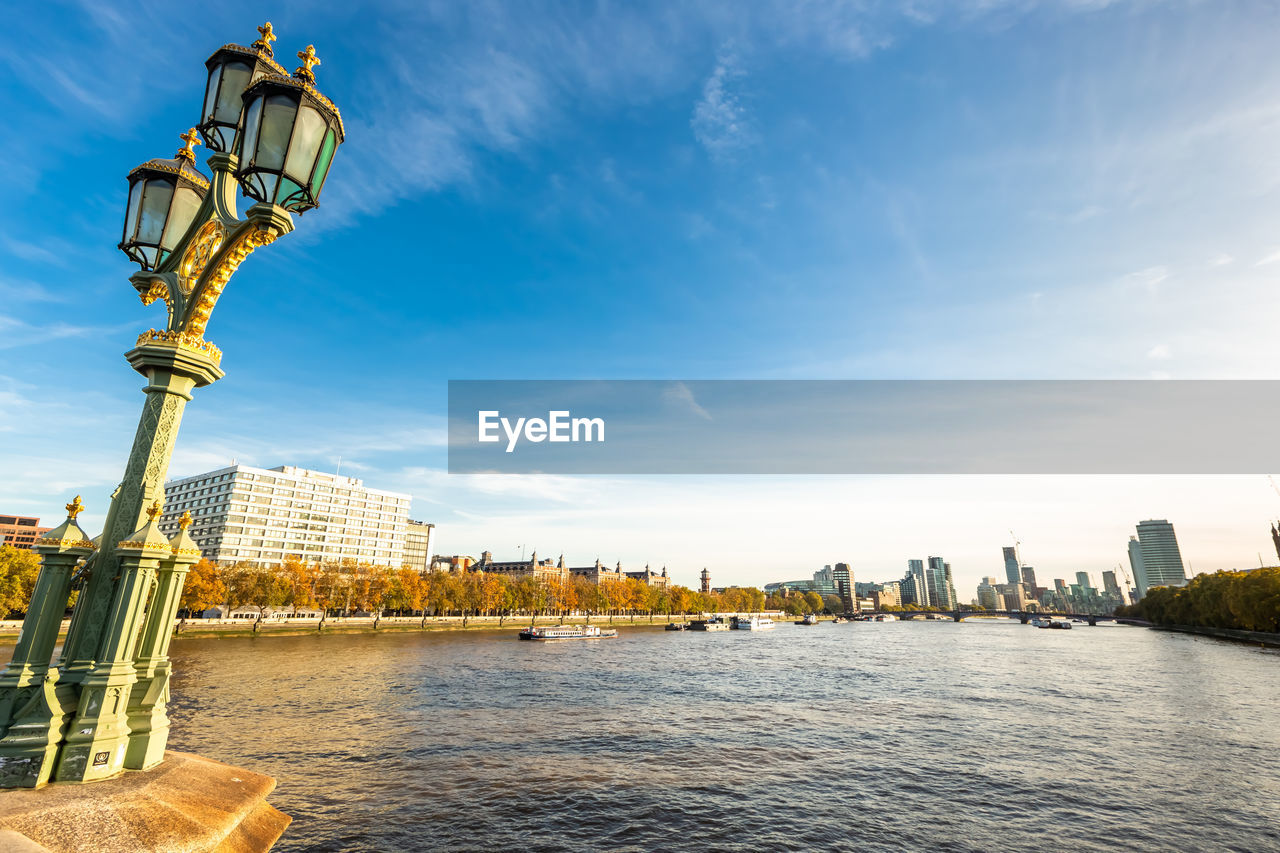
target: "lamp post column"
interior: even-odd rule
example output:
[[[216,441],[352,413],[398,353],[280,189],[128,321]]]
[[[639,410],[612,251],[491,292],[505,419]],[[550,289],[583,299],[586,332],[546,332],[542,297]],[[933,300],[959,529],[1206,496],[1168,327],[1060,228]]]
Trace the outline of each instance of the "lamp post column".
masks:
[[[74,519],[82,507],[78,497],[67,506],[68,517],[64,523],[39,539],[33,548],[42,555],[42,565],[12,660],[0,677],[0,731],[5,735],[0,741],[0,787],[37,787],[48,781],[69,712],[74,700],[68,688],[58,688],[58,672],[48,667],[69,596],[72,572],[79,561],[92,553],[93,545]]]
[[[127,710],[129,738],[124,761],[125,769],[146,770],[162,761],[169,731],[167,712],[171,666],[168,654],[169,645],[185,579],[190,567],[200,558],[200,549],[186,531],[193,521],[189,513],[184,513],[179,523],[180,531],[170,540],[171,554],[160,562],[154,591],[136,657],[136,679]]]
[[[144,522],[146,507],[163,498],[163,488],[182,415],[194,387],[209,384],[224,375],[217,365],[218,351],[205,344],[204,351],[191,342],[151,340],[141,344],[125,356],[133,367],[150,380],[144,390],[147,396],[123,479],[112,500],[102,538],[86,587],[81,594],[60,662],[64,681],[79,685],[101,657],[107,614],[116,596],[121,563],[115,547]]]
[[[106,622],[101,656],[93,668],[81,681],[78,707],[64,742],[55,773],[55,780],[62,782],[84,782],[107,778],[122,771],[128,736],[127,707],[130,690],[136,679],[133,657],[147,598],[160,560],[171,553],[170,545],[156,525],[161,509],[157,499],[147,511],[150,517],[144,525],[115,547],[121,574]]]
[[[55,772],[56,781],[94,781],[121,772],[129,733],[127,711],[131,689],[136,680],[134,655],[151,584],[161,558],[171,556],[171,545],[156,526],[163,494],[163,487],[182,414],[193,388],[217,380],[222,374],[205,342],[160,339],[145,341],[126,355],[132,366],[148,377],[147,396],[124,478],[113,504],[86,596],[78,605],[86,608],[85,617],[76,621],[77,635],[68,638],[66,677],[79,685],[79,703]],[[142,524],[136,530],[128,524]]]

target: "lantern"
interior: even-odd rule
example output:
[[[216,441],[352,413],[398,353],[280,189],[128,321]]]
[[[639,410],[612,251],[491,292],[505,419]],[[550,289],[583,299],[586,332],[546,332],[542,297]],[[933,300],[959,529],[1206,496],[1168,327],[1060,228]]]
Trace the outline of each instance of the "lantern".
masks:
[[[315,77],[310,67],[320,63],[311,45],[297,54],[304,64],[291,76],[269,75],[252,82],[243,94],[244,107],[239,142],[239,164],[236,175],[246,195],[260,202],[276,204],[291,212],[301,213],[316,206],[336,148],[343,142],[343,125],[337,108],[314,87]]]
[[[201,120],[197,128],[210,151],[233,152],[243,106],[242,93],[254,81],[269,74],[286,75],[284,69],[274,62],[270,42],[276,39],[271,26],[269,22],[258,28],[261,37],[248,48],[234,44],[224,45],[207,60],[208,77]]]
[[[129,175],[129,200],[120,248],[145,271],[152,271],[160,267],[181,240],[202,204],[209,187],[209,180],[195,168],[194,145],[200,144],[194,128],[180,136],[186,143],[173,160],[154,159],[135,168]]]

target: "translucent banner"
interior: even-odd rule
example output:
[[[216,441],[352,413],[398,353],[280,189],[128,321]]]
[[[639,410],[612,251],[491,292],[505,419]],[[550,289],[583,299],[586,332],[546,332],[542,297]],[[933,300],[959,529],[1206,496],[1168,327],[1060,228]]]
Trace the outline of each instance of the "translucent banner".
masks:
[[[449,472],[456,473],[655,474],[1254,474],[1280,470],[1280,382],[1266,380],[1124,381],[1025,380],[674,380],[542,381],[449,381]]]

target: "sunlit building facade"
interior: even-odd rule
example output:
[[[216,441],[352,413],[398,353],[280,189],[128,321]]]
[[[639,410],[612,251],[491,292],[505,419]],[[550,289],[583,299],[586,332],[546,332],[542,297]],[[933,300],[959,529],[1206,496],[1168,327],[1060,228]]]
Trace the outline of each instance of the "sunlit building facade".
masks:
[[[246,561],[268,566],[277,565],[290,558],[308,562],[350,560],[397,568],[404,564],[406,528],[411,495],[370,488],[359,479],[289,466],[264,469],[239,464],[166,483],[160,530],[168,536],[177,532],[181,514],[190,511],[194,523],[188,531],[206,558],[219,563]]]

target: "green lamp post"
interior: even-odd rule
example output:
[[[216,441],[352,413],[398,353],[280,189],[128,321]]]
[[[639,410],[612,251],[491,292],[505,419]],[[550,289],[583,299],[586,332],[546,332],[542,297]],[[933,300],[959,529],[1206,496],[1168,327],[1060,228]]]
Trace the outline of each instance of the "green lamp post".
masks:
[[[291,215],[316,207],[336,149],[345,135],[339,111],[315,86],[314,66],[320,63],[311,45],[297,54],[302,64],[291,76],[274,59],[271,43],[276,38],[268,22],[252,46],[224,45],[207,60],[208,77],[200,124],[180,137],[185,144],[171,160],[150,160],[129,172],[129,194],[120,248],[142,268],[129,279],[145,304],[164,300],[168,322],[141,335],[125,359],[147,379],[144,406],[122,481],[112,495],[103,533],[91,542],[75,522],[80,499],[68,506],[68,522],[45,535],[36,545],[43,565],[12,661],[0,674],[0,787],[37,787],[50,781],[89,782],[155,766],[162,760],[167,737],[168,645],[187,569],[199,558],[199,549],[186,533],[187,517],[174,537],[165,537],[158,529],[167,472],[183,411],[194,390],[222,378],[220,350],[203,337],[211,314],[232,274],[250,253],[294,229]],[[51,666],[54,642],[73,587],[80,589],[59,660]],[[197,168],[194,148],[202,141],[210,149],[208,178]],[[236,187],[255,202],[241,218],[236,207]]]

